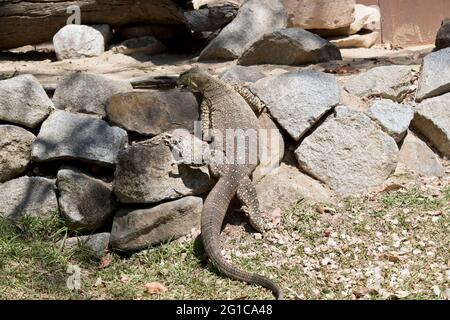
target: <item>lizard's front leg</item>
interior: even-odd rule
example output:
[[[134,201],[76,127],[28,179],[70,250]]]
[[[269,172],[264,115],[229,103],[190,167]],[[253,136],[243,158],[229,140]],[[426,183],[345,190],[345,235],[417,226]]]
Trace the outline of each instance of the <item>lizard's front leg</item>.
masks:
[[[249,217],[250,223],[256,230],[262,233],[267,229],[263,222],[259,203],[255,186],[252,182],[249,177],[244,177],[240,182],[237,192],[238,199],[247,207],[247,212]]]
[[[205,99],[203,99],[201,106],[201,116],[200,114],[203,137],[204,142],[205,141],[209,141],[211,138],[210,133],[211,135],[210,128],[211,128],[210,111],[209,102]]]

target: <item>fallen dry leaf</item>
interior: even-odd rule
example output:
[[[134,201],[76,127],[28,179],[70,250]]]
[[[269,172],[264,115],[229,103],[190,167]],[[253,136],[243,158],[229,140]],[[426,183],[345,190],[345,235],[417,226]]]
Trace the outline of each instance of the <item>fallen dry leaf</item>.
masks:
[[[360,70],[350,65],[341,65],[343,66],[339,66],[333,69],[329,69],[325,70],[325,72],[335,74],[357,74],[361,71]]]
[[[382,193],[387,192],[400,190],[406,188],[403,185],[395,183],[393,183],[385,186],[377,190],[376,193]]]
[[[154,282],[150,283],[147,283],[145,286],[146,292],[150,294],[155,294],[165,292],[168,290],[165,286],[158,282]]]
[[[106,268],[111,264],[113,260],[113,256],[109,253],[102,257],[102,258],[98,266],[98,269],[102,269]]]
[[[401,260],[399,256],[392,254],[385,254],[387,253],[380,255],[380,258],[385,259],[391,262],[400,262]]]

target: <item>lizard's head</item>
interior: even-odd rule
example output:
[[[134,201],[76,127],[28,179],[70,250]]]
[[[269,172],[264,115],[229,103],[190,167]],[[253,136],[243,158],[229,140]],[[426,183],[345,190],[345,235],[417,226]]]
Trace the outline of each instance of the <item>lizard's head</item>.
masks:
[[[180,86],[187,86],[194,90],[198,91],[202,91],[208,83],[212,77],[207,71],[202,69],[198,67],[194,67],[181,74],[177,84]]]

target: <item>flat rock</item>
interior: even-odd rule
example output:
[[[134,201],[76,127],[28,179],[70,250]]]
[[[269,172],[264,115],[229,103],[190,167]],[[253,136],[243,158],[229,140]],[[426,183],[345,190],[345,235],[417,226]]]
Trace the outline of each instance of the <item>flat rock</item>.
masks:
[[[298,28],[285,29],[277,30],[271,33],[267,33],[253,43],[246,49],[238,60],[238,64],[243,65],[268,64],[291,65],[296,65],[311,64],[336,60],[342,60],[339,49],[334,45],[317,35],[305,30]]]
[[[110,237],[110,233],[99,233],[86,236],[73,237],[62,240],[56,243],[57,247],[61,247],[65,250],[74,250],[78,249],[82,250],[86,250],[95,257],[99,259],[102,258],[108,249]]]
[[[401,102],[409,91],[413,78],[412,70],[410,66],[396,65],[390,66],[382,66],[373,68],[368,71],[352,77],[346,82],[345,89],[352,94],[361,97],[380,97],[393,100],[394,101]]]
[[[32,156],[33,160],[40,162],[56,160],[76,160],[85,161],[106,166],[112,166],[117,163],[118,154],[125,145],[127,141],[127,134],[125,130],[117,127],[112,127],[105,121],[93,118],[87,115],[75,114],[64,111],[54,111],[42,125],[40,132],[32,147]]]
[[[367,32],[359,34],[355,34],[348,36],[334,37],[329,39],[331,43],[335,45],[339,48],[370,48],[376,44],[379,39],[380,35],[376,30],[371,32]]]
[[[437,34],[435,44],[435,50],[439,50],[450,47],[450,19],[444,20]]]
[[[58,201],[61,214],[66,221],[71,230],[84,231],[93,231],[103,226],[108,220],[112,216],[115,206],[112,194],[112,185],[92,177],[77,170],[63,169],[58,172],[56,184],[60,195]]]
[[[416,173],[427,176],[437,176],[439,177],[444,175],[445,171],[439,160],[438,156],[430,149],[426,143],[421,140],[409,130],[401,148],[399,156],[399,167],[401,166],[405,169],[413,171]]]
[[[420,102],[424,99],[441,95],[450,91],[450,48],[447,48],[428,54],[423,60],[421,75],[419,79],[418,87],[416,95],[416,101]]]
[[[424,136],[445,156],[450,157],[450,94],[448,94],[443,96],[425,100],[415,108],[415,114],[411,125],[414,127]]]
[[[31,147],[36,137],[30,132],[22,128],[10,125],[0,125],[0,183],[17,177],[25,171],[31,160]]]
[[[173,240],[190,233],[192,229],[199,229],[200,225],[200,218],[203,207],[203,203],[202,198],[190,196],[170,202],[165,203],[145,209],[129,210],[125,209],[119,210],[114,219],[111,235],[110,243],[113,248],[126,251],[133,251],[147,248],[152,245],[158,244]]]
[[[325,203],[331,203],[332,193],[320,183],[312,178],[299,171],[298,168],[282,163],[279,167],[274,170],[268,175],[263,178],[256,186],[257,193],[261,208],[263,212],[270,212],[277,208],[284,210],[288,209],[299,200],[304,198],[318,202]]]
[[[126,81],[110,79],[104,76],[84,73],[80,72],[76,72],[66,75],[57,85],[54,95],[53,100],[57,109],[69,111],[97,115],[103,117],[106,115],[105,109],[110,97],[115,94],[134,91],[132,85]]]
[[[292,138],[298,140],[325,114],[340,102],[341,97],[338,82],[334,76],[319,71],[309,70],[285,73],[277,76],[267,77],[258,81],[250,87],[251,91],[259,97],[268,107],[271,114],[281,127],[289,133]]]
[[[59,214],[58,205],[55,190],[54,182],[48,179],[39,177],[23,177],[0,184],[0,214],[9,218],[16,219],[20,218],[25,215],[43,218],[48,218],[55,214]]]
[[[9,79],[0,81],[0,120],[19,124],[27,127],[34,128],[41,124],[49,114],[53,108],[53,103],[48,97],[44,89],[34,76],[30,75],[22,75]]]
[[[280,165],[285,153],[285,144],[283,136],[280,130],[267,113],[262,112],[258,117],[258,122],[260,130],[259,133],[259,163],[253,172],[252,177],[253,182],[257,182],[259,181]]]
[[[305,139],[295,152],[298,161],[302,169],[340,194],[347,194],[363,192],[370,188],[381,185],[396,168],[399,151],[395,140],[384,132],[367,116],[361,112],[351,110],[345,107],[336,107],[334,115],[330,116],[324,123]]]
[[[221,30],[218,36],[212,40],[200,55],[199,61],[212,60],[233,60],[239,57],[249,45],[264,34],[287,26],[287,14],[285,9],[280,0],[249,0],[243,4],[234,20]]]
[[[58,31],[53,38],[53,43],[56,55],[58,60],[72,59],[77,58],[92,57],[101,55],[105,50],[105,39],[101,32],[90,26],[70,24],[65,26]]]
[[[265,77],[266,75],[260,71],[257,66],[242,66],[236,65],[226,70],[218,76],[219,78],[225,81],[232,83],[246,83],[255,82]]]
[[[165,200],[175,199],[190,195],[199,195],[209,190],[211,186],[209,174],[208,170],[204,167],[192,169],[187,165],[182,164],[176,165],[177,160],[171,150],[163,141],[161,136],[157,136],[149,140],[142,142],[136,143],[124,150],[119,159],[115,174],[115,179],[114,192],[118,198],[123,203],[156,203]],[[189,143],[200,141],[189,134]]]
[[[158,54],[165,52],[169,49],[156,38],[152,36],[144,36],[142,37],[129,39],[124,41],[118,45],[111,46],[111,50],[116,53],[126,54],[127,55],[131,55],[137,53],[144,53],[150,55]]]
[[[108,120],[127,130],[136,132],[145,135],[154,136],[173,129],[184,128],[192,132],[194,131],[194,122],[199,120],[199,103],[194,95],[190,92],[173,89],[167,91],[153,90],[142,92],[132,92],[119,94],[112,96],[106,109]]]
[[[282,0],[287,9],[289,16],[289,27],[297,27],[307,29],[334,29],[349,26],[355,21],[355,0],[336,0],[332,1],[326,0]]]
[[[394,138],[395,142],[400,142],[405,136],[411,122],[414,116],[414,111],[412,107],[408,105],[400,104],[393,102],[390,100],[380,100],[374,102],[368,111],[367,115],[379,124],[383,129],[387,133]]]

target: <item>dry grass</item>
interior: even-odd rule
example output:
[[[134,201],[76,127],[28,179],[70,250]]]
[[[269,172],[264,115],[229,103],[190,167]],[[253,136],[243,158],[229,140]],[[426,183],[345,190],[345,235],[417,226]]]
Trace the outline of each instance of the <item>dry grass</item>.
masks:
[[[333,206],[320,205],[301,200],[279,217],[271,216],[274,228],[262,237],[255,233],[250,233],[247,225],[244,221],[227,225],[223,233],[224,253],[244,269],[264,274],[278,281],[284,289],[288,299],[393,299],[450,299],[450,187],[446,185],[416,185],[412,182],[406,189],[345,198]],[[272,299],[271,293],[262,288],[223,278],[207,262],[197,241],[191,236],[128,256],[111,253],[106,268],[99,268],[99,262],[92,258],[83,250],[72,252],[62,252],[53,244],[67,232],[61,220],[41,221],[27,219],[15,226],[0,219],[0,298],[5,299],[237,299],[245,298]],[[71,292],[66,285],[68,264],[75,264],[81,267],[81,290]],[[145,288],[146,283],[159,282],[169,290],[159,294],[149,294]]]

